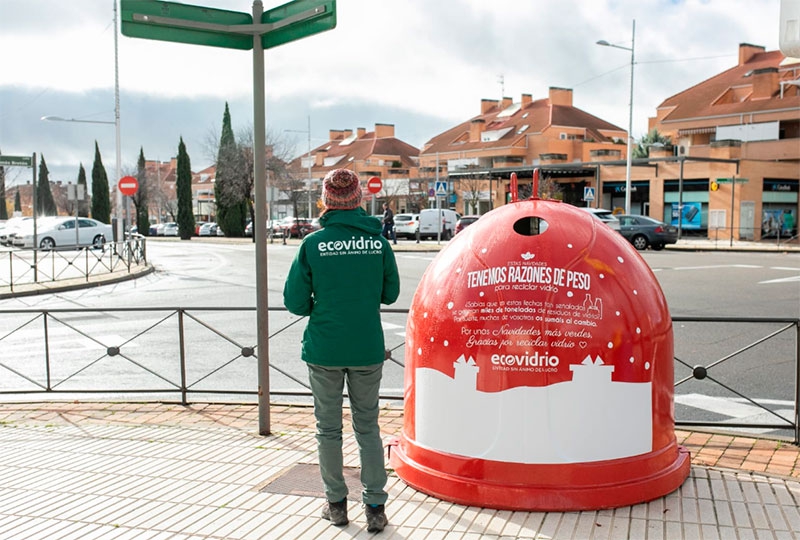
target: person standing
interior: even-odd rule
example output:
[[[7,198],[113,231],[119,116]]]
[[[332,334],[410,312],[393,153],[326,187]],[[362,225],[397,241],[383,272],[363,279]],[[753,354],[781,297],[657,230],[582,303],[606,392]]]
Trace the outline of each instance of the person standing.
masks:
[[[335,169],[323,179],[321,229],[304,237],[289,270],[283,292],[285,306],[293,314],[310,317],[303,336],[301,357],[307,364],[314,405],[319,463],[326,498],[321,517],[340,527],[348,524],[347,505],[348,490],[343,475],[342,425],[343,393],[346,384],[361,466],[362,497],[369,532],[379,532],[389,523],[385,513],[387,477],[379,425],[379,391],[385,354],[384,337],[380,317],[380,304],[392,304],[399,297],[399,275],[393,251],[387,240],[381,236],[381,222],[361,209],[362,192],[358,176],[348,169]]]
[[[385,238],[392,240],[395,245],[397,244],[396,239],[396,233],[394,227],[394,214],[390,207],[389,207],[388,203],[383,203],[383,207],[384,211],[382,223],[383,223],[382,234]]]

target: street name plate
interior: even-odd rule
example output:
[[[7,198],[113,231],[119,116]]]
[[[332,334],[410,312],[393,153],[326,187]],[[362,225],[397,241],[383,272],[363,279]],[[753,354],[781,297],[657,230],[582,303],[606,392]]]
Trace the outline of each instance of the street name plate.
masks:
[[[262,47],[267,49],[318,33],[335,28],[336,24],[336,0],[296,0],[264,12],[260,22],[272,25],[271,29],[262,35]]]
[[[123,36],[236,49],[249,50],[253,47],[253,35],[234,32],[237,25],[253,25],[252,14],[176,3],[150,0],[121,0],[121,27]]]
[[[32,156],[15,156],[5,155],[0,157],[0,166],[17,166],[32,167]]]

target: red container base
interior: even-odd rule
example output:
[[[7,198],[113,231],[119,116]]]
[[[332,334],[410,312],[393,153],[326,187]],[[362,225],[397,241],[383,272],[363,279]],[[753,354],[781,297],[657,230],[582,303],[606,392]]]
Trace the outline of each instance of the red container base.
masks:
[[[628,506],[645,502],[667,495],[680,487],[690,472],[690,454],[684,447],[677,446],[676,459],[669,465],[641,476],[628,476],[618,481],[592,484],[590,479],[584,478],[588,483],[578,485],[565,483],[548,485],[535,483],[538,477],[557,478],[571,475],[573,466],[566,465],[527,465],[527,472],[517,485],[507,482],[495,482],[450,474],[427,467],[412,460],[403,450],[400,441],[394,441],[390,446],[390,465],[404,482],[415,489],[431,496],[462,505],[518,511],[551,511],[558,512],[592,510]],[[647,456],[615,460],[613,466],[635,470]]]

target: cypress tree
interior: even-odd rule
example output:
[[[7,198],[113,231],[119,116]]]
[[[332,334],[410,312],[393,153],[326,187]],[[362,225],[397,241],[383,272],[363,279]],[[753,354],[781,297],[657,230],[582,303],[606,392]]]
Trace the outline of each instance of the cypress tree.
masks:
[[[132,200],[136,210],[136,225],[139,234],[148,235],[149,231],[149,215],[148,204],[149,206],[146,177],[145,158],[143,152],[143,148],[140,147],[140,154],[137,163],[137,173],[138,189]]]
[[[88,193],[86,175],[85,169],[81,162],[80,164],[79,171],[77,180],[77,184],[83,186],[83,198],[77,201],[78,207],[78,217],[89,217],[88,206],[86,199],[88,197]]]
[[[20,212],[21,214],[21,202],[19,188],[16,191],[15,195],[14,204],[14,211],[16,212]]]
[[[247,201],[243,199],[237,185],[240,181],[242,167],[241,162],[242,156],[234,137],[228,103],[226,101],[222,129],[216,165],[215,192],[217,219],[218,225],[226,236],[237,237],[243,236],[247,211]]]
[[[190,240],[194,232],[195,222],[192,207],[192,195],[191,184],[192,178],[190,160],[183,140],[181,136],[179,145],[177,161],[177,177],[176,181],[177,203],[177,220],[179,236],[183,240]]]
[[[106,171],[103,165],[97,141],[95,143],[95,156],[92,171],[92,188],[91,217],[103,223],[111,224],[109,185]]]
[[[39,216],[57,216],[57,210],[52,193],[49,180],[49,173],[43,154],[41,157],[37,184],[36,188],[37,206],[37,212]]]

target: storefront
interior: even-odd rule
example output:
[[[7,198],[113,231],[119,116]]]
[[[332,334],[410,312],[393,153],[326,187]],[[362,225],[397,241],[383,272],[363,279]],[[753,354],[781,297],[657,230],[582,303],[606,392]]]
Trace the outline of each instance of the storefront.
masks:
[[[763,184],[761,231],[762,238],[778,238],[791,237],[797,234],[798,190],[799,181],[790,179],[771,179],[765,178]]]
[[[662,220],[666,223],[676,226],[680,226],[683,231],[701,231],[705,232],[708,228],[709,206],[709,179],[686,179],[681,182],[677,179],[664,181],[664,213]]]
[[[609,209],[618,213],[623,213],[625,208],[625,200],[626,182],[603,182],[603,195],[601,207]],[[650,196],[650,185],[649,181],[631,181],[631,214],[638,215],[648,215]]]

